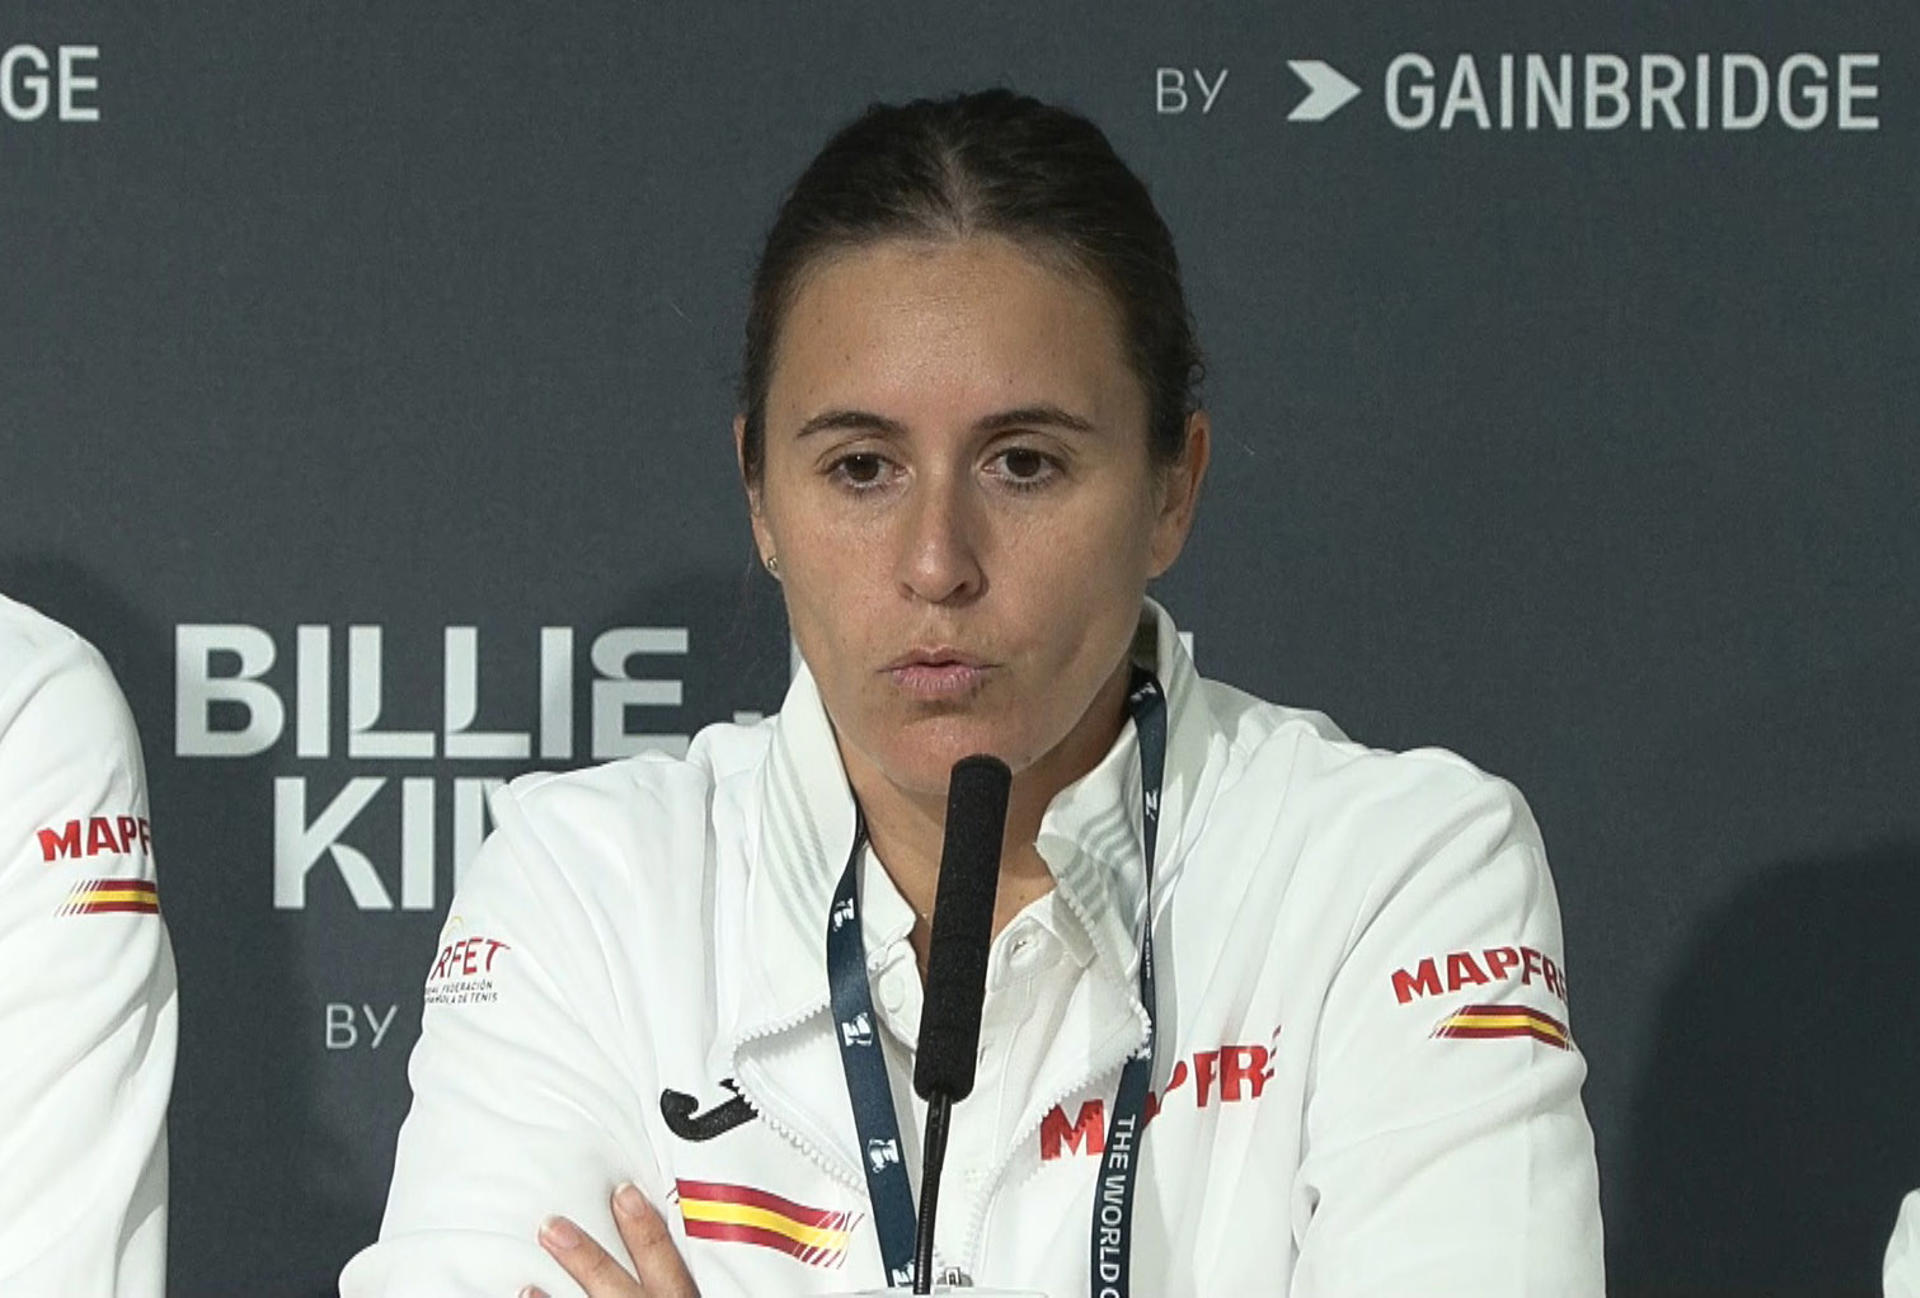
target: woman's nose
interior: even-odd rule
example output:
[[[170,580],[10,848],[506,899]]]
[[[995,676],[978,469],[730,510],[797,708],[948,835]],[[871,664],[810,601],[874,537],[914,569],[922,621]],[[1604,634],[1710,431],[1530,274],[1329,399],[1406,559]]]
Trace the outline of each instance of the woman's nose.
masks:
[[[934,604],[965,602],[977,597],[985,585],[979,550],[981,521],[967,494],[965,475],[938,474],[915,482],[907,509],[903,511],[904,534],[900,539],[899,580],[903,590],[914,599]]]

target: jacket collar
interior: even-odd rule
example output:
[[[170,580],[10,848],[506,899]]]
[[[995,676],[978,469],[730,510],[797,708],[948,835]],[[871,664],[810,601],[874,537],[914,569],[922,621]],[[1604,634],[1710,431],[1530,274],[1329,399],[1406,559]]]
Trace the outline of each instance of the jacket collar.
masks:
[[[829,999],[823,935],[831,898],[848,858],[855,828],[855,806],[829,719],[810,672],[800,669],[774,722],[772,741],[758,778],[759,835],[751,856],[739,948],[721,963],[738,980],[721,1002],[729,1016],[733,1045],[780,1032],[824,1009]],[[1036,844],[1068,909],[1085,931],[1099,965],[1130,986],[1134,978],[1146,895],[1141,836],[1141,794],[1137,734],[1129,720],[1106,756],[1089,772],[1059,793],[1044,813]],[[1169,738],[1154,889],[1157,908],[1170,893],[1212,790],[1206,755],[1216,736],[1195,669],[1166,610],[1147,600],[1134,657],[1157,672],[1168,698]]]

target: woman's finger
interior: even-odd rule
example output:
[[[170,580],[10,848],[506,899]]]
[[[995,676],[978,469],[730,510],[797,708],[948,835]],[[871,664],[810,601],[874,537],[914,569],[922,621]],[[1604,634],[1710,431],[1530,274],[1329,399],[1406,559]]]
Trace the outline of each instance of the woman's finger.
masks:
[[[554,1216],[544,1222],[538,1235],[541,1245],[584,1290],[588,1298],[659,1298],[646,1289],[592,1238],[566,1217]]]
[[[697,1288],[673,1241],[665,1221],[631,1183],[624,1183],[616,1189],[613,1199],[615,1221],[641,1280],[647,1298],[698,1298]]]

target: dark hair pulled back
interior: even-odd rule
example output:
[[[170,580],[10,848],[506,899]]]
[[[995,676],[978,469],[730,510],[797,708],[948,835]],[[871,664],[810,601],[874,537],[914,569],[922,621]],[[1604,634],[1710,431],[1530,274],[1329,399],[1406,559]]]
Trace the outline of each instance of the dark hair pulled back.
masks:
[[[763,463],[765,405],[780,327],[805,274],[821,257],[888,239],[1000,235],[1094,278],[1117,306],[1129,361],[1148,398],[1150,455],[1165,464],[1181,454],[1203,367],[1170,233],[1140,179],[1120,160],[1102,131],[1083,117],[1006,89],[994,89],[941,99],[873,105],[832,137],[787,193],[767,238],[752,285],[739,404],[745,419],[743,466],[749,481],[758,481]]]

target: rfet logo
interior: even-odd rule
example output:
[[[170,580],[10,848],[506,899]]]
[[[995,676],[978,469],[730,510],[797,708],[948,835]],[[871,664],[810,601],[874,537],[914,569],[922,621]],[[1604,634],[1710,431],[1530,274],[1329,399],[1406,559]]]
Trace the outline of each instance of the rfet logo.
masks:
[[[1397,1003],[1405,1005],[1417,997],[1459,992],[1466,987],[1517,981],[1530,986],[1537,978],[1564,1003],[1568,999],[1564,973],[1546,954],[1527,946],[1498,946],[1476,952],[1464,950],[1422,959],[1411,969],[1397,969],[1390,976]],[[1442,960],[1445,968],[1444,985],[1440,971]]]
[[[460,916],[452,916],[442,934],[445,941],[426,980],[423,1003],[427,1006],[464,1006],[493,1004],[499,1000],[499,994],[490,976],[496,959],[503,953],[512,949],[506,942],[481,934],[453,937],[465,928]]]
[[[435,964],[427,979],[429,984],[451,979],[476,976],[490,973],[497,954],[512,947],[501,941],[480,935],[471,935],[453,941],[442,947]]]
[[[1258,1099],[1272,1076],[1273,1048],[1269,1045],[1227,1045],[1215,1050],[1201,1051],[1176,1062],[1164,1095],[1167,1100],[1192,1081],[1196,1108]],[[1100,1157],[1105,1153],[1106,1117],[1103,1099],[1095,1098],[1081,1103],[1077,1117],[1070,1123],[1063,1108],[1057,1105],[1043,1118],[1039,1134],[1041,1159],[1049,1162],[1068,1152]],[[1156,1117],[1163,1106],[1163,1096],[1149,1092],[1142,1129]]]
[[[99,816],[70,820],[61,825],[40,828],[36,833],[45,860],[48,864],[60,859],[82,859],[104,854],[117,855],[151,854],[151,826],[146,818],[129,815],[114,817]]]

